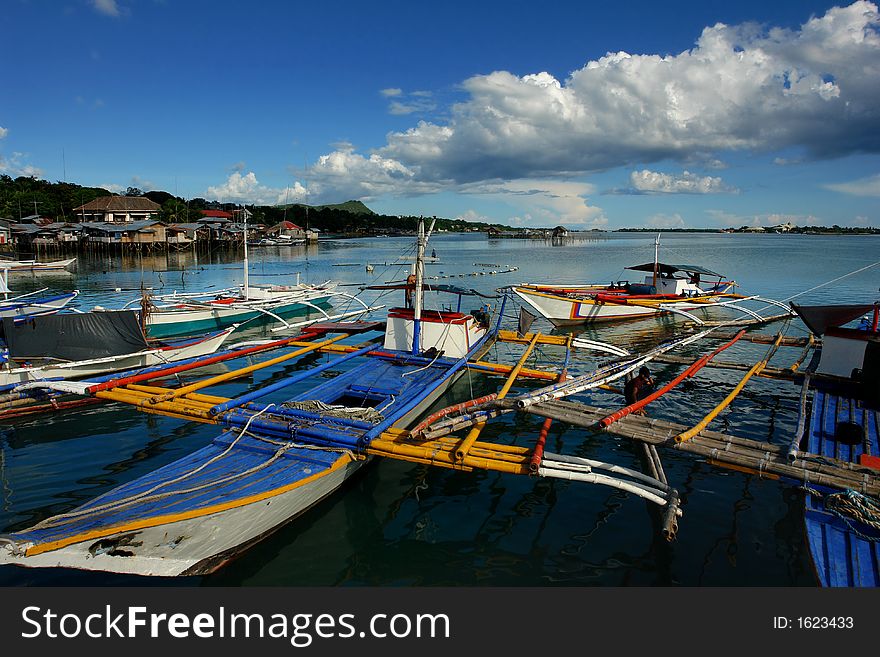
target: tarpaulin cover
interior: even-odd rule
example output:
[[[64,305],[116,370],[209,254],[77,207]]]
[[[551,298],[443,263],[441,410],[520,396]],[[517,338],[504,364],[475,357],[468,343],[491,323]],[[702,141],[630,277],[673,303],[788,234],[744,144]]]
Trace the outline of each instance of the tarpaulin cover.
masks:
[[[50,358],[75,361],[134,353],[150,348],[144,337],[135,311],[118,311],[34,316],[23,322],[7,317],[2,319],[2,338],[8,347],[11,359],[33,359]]]
[[[818,336],[823,335],[829,327],[840,327],[874,310],[873,304],[804,306],[791,302],[791,307],[801,318],[810,330]]]

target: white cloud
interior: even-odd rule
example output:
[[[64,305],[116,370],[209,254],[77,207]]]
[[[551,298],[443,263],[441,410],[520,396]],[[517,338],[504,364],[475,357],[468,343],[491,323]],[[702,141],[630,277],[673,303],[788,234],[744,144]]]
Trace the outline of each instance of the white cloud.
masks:
[[[847,7],[830,9],[824,16],[808,20],[799,30],[773,29],[765,32],[750,24],[729,26],[720,23],[704,29],[693,49],[670,56],[612,53],[589,63],[562,82],[545,72],[519,77],[503,70],[473,77],[462,83],[469,98],[453,106],[448,123],[421,122],[407,131],[391,133],[380,154],[417,171],[421,179],[467,181],[593,171],[671,158],[680,160],[725,150],[803,148],[813,157],[832,157],[857,151],[880,151],[880,137],[875,128],[880,116],[880,21],[875,4],[861,0]]]
[[[562,224],[583,227],[602,227],[608,223],[602,209],[590,205],[586,196],[594,192],[595,188],[588,183],[552,180],[548,179],[523,179],[503,182],[491,182],[461,186],[459,190],[464,194],[490,198],[494,201],[504,201],[525,211],[529,221],[541,226]]]
[[[8,133],[8,129],[3,127],[0,127],[0,139],[2,139],[6,137]]]
[[[206,198],[215,199],[221,202],[227,202],[250,203],[264,205],[270,205],[303,200],[307,194],[302,185],[295,186],[292,192],[288,189],[271,188],[260,184],[253,172],[249,172],[243,175],[240,171],[235,171],[220,185],[207,187]]]
[[[470,209],[455,217],[455,221],[462,221],[474,223],[476,222],[489,223],[498,223],[485,215],[478,214],[474,209]]]
[[[107,190],[114,194],[120,194],[126,191],[126,186],[114,183],[102,183],[97,186]]]
[[[589,206],[583,192],[559,194],[547,189],[528,195],[509,181],[570,180],[575,176],[622,166],[634,168],[670,159],[688,166],[724,167],[721,156],[736,150],[767,152],[792,148],[810,158],[831,158],[857,152],[880,153],[880,17],[875,3],[859,0],[846,7],[832,7],[822,16],[809,18],[799,29],[762,28],[754,24],[728,25],[719,23],[704,29],[691,49],[672,55],[609,53],[559,80],[545,71],[519,77],[505,70],[472,77],[462,83],[466,98],[447,109],[448,121],[421,120],[407,130],[389,133],[384,146],[364,155],[347,146],[321,157],[307,173],[309,192],[325,198],[370,198],[380,195],[411,195],[450,190],[473,194],[494,186],[494,194],[516,195],[521,220],[539,223],[578,223],[605,222],[602,209]],[[658,192],[715,193],[726,190],[720,178],[687,173],[680,175],[657,174],[653,182],[640,178],[639,183]],[[434,103],[433,96],[391,88],[383,91],[391,111],[402,115],[417,111],[416,102]]]
[[[823,185],[826,188],[835,191],[851,195],[859,196],[880,197],[880,173],[875,175],[846,183],[830,184]]]
[[[31,164],[26,162],[27,154],[19,152],[13,152],[8,159],[0,153],[0,174],[4,174],[13,177],[34,177],[39,178],[43,176],[43,170]]]
[[[638,192],[645,193],[673,193],[696,194],[711,194],[737,191],[725,185],[720,177],[707,176],[703,177],[686,171],[679,175],[671,175],[647,170],[633,171],[630,176],[632,188]]]
[[[117,17],[121,15],[120,9],[116,1],[117,0],[93,0],[93,6],[98,12],[108,16]]]
[[[406,115],[414,113],[423,113],[433,111],[436,107],[436,103],[433,99],[433,94],[429,91],[417,91],[406,93],[399,89],[396,88],[392,89],[385,89],[380,92],[387,97],[395,99],[389,103],[389,113],[393,115]]]
[[[113,17],[118,17],[122,15],[122,10],[116,0],[93,0],[92,3],[96,11],[105,15]]]
[[[824,223],[822,219],[813,215],[802,215],[783,213],[774,213],[751,215],[738,215],[719,210],[710,210],[706,213],[716,224],[722,227],[761,226],[774,226],[787,223],[791,223],[797,226],[807,226],[820,225]]]
[[[668,229],[675,228],[685,228],[687,225],[683,218],[677,213],[671,215],[663,214],[657,214],[649,218],[646,223],[647,227]]]

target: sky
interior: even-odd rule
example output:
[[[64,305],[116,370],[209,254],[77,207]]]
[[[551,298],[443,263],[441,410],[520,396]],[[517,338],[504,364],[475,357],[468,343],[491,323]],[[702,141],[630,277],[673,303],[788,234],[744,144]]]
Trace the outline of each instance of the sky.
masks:
[[[519,226],[694,228],[791,223],[799,225],[880,226],[880,15],[874,2],[713,0],[448,1],[294,2],[202,0],[7,0],[2,8],[3,56],[0,90],[0,172],[123,191],[129,186],[230,203],[337,203],[356,198],[383,214],[436,216]]]

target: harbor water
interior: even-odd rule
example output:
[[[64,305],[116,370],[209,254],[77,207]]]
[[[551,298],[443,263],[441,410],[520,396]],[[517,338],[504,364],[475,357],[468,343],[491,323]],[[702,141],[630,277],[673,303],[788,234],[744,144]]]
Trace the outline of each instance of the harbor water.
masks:
[[[0,567],[0,585],[9,586],[718,586],[816,586],[803,524],[803,492],[794,486],[711,465],[691,454],[660,450],[669,483],[680,492],[682,512],[676,541],[660,537],[655,515],[644,500],[607,487],[489,472],[458,472],[399,461],[373,461],[335,493],[211,576],[170,579],[142,578],[104,573]],[[0,533],[22,529],[50,515],[65,512],[98,495],[198,449],[218,434],[218,427],[137,412],[131,407],[105,402],[62,413],[0,421]],[[870,303],[880,297],[880,266],[857,271],[879,260],[880,236],[672,233],[661,236],[661,261],[700,265],[738,282],[737,292],[805,303]],[[484,234],[440,234],[430,239],[437,260],[426,265],[428,279],[492,294],[500,287],[521,282],[564,283],[639,281],[643,275],[623,268],[653,261],[653,233],[593,233],[591,238],[557,242],[513,239],[488,240]],[[18,293],[47,287],[54,291],[78,289],[77,309],[117,308],[140,296],[142,287],[162,292],[222,289],[243,282],[240,253],[81,257],[74,272],[10,276],[9,286]],[[328,241],[306,247],[269,247],[250,250],[250,283],[339,282],[340,289],[370,304],[403,305],[402,292],[361,291],[361,287],[406,279],[415,241],[407,236]],[[797,424],[799,388],[790,382],[755,379],[709,427],[744,437],[788,445]],[[743,372],[707,368],[649,407],[651,416],[694,425],[729,392]],[[639,452],[629,440],[553,422],[547,449],[639,469]],[[573,330],[577,334],[640,351],[674,334],[681,321],[666,317]],[[513,414],[486,426],[484,438],[526,447],[535,440],[543,419]],[[314,355],[218,386],[212,393],[229,396],[332,358]],[[468,372],[436,407],[496,391],[501,379]],[[723,357],[752,365],[767,351],[767,344],[737,343]],[[616,392],[599,390],[576,398],[592,405],[616,409],[624,401]],[[808,332],[799,320],[777,322],[756,331],[806,337]],[[559,369],[561,350],[543,346],[528,366]],[[492,349],[487,360],[515,363],[522,347],[504,344]],[[798,360],[802,348],[782,348],[770,364],[781,368]],[[571,370],[584,373],[602,361],[595,354],[576,354]],[[681,370],[681,366],[652,364],[654,378],[665,383]],[[465,296],[463,310],[499,305],[499,299]],[[426,304],[455,308],[456,296],[428,293]],[[265,326],[244,326],[236,334],[253,340],[270,334]],[[338,298],[331,312],[354,310],[355,302]],[[678,354],[697,357],[707,346],[696,342]],[[516,328],[515,307],[506,308],[505,326]],[[240,365],[238,361],[209,369],[212,374]],[[539,319],[533,329],[550,332],[554,327]]]

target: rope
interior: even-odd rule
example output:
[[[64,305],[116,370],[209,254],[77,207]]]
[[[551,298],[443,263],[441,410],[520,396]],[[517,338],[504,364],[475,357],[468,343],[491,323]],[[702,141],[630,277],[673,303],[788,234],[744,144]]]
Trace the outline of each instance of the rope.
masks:
[[[820,491],[807,486],[802,486],[803,490],[822,501],[825,508],[831,513],[845,522],[850,531],[867,541],[875,542],[880,541],[880,502],[855,490],[849,489],[824,496]],[[853,524],[853,520],[878,532],[878,534],[873,536],[861,532]]]

